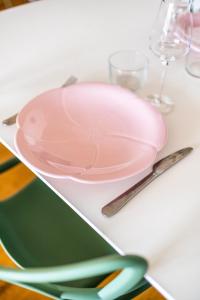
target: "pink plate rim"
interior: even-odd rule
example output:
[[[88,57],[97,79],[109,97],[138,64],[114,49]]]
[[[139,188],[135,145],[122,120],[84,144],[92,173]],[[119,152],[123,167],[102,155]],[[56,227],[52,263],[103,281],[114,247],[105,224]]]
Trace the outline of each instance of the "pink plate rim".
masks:
[[[153,160],[144,166],[146,167],[139,169],[141,170],[135,171],[135,172],[125,176],[116,177],[112,179],[98,180],[91,180],[93,179],[88,180],[83,178],[79,178],[78,176],[64,175],[65,174],[61,175],[55,174],[48,172],[46,172],[32,165],[25,157],[21,152],[19,147],[17,139],[20,132],[20,130],[18,130],[15,136],[14,140],[14,144],[17,151],[20,155],[20,157],[23,162],[24,159],[25,164],[29,166],[31,170],[35,171],[47,177],[58,179],[70,179],[77,182],[91,184],[97,184],[108,183],[124,180],[141,174],[152,167],[153,164],[156,160],[158,153],[158,152],[154,147],[148,146],[154,149],[155,156],[151,159]]]

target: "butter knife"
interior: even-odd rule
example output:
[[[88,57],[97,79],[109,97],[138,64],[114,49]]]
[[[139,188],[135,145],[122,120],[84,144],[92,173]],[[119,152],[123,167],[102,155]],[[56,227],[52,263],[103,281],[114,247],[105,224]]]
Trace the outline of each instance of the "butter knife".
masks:
[[[110,217],[117,213],[119,210],[141,191],[154,180],[170,168],[189,154],[193,149],[192,147],[188,147],[180,150],[171,154],[154,164],[152,172],[149,174],[139,182],[120,195],[102,208],[102,214],[108,217]]]

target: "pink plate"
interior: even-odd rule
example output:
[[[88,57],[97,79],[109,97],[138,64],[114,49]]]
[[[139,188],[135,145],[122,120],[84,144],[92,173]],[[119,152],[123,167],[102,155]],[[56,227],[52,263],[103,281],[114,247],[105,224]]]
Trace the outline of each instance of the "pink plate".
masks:
[[[81,83],[64,88],[55,89],[44,93],[38,96],[28,103],[22,110],[18,116],[17,122],[18,130],[16,135],[15,144],[18,151],[31,166],[39,172],[45,175],[58,178],[70,178],[84,182],[102,182],[118,180],[141,173],[149,168],[155,161],[157,154],[166,143],[166,127],[161,115],[152,106],[129,91],[118,86],[99,83]]]

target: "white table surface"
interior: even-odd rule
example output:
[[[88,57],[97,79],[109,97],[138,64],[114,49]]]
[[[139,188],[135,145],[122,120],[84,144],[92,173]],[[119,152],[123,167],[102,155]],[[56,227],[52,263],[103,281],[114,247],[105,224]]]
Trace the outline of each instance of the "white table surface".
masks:
[[[62,180],[40,177],[50,186],[78,213],[99,233],[108,241],[122,254],[139,254],[145,256],[148,260],[150,265],[147,277],[168,299],[183,300],[200,300],[200,287],[199,283],[200,271],[200,153],[199,145],[200,139],[200,81],[189,76],[184,69],[184,59],[170,67],[166,87],[168,94],[174,98],[176,104],[174,112],[165,117],[168,128],[169,136],[168,144],[159,156],[163,156],[185,146],[193,145],[196,149],[192,154],[154,182],[111,219],[101,215],[101,207],[133,184],[133,178],[112,184],[86,185],[68,180]],[[151,55],[148,50],[148,35],[159,4],[159,0],[148,1],[144,0],[44,0],[1,12],[0,19],[0,121],[18,111],[34,96],[41,92],[50,88],[60,86],[70,74],[76,75],[80,81],[95,80],[108,81],[107,57],[112,52],[121,49],[135,48],[146,53],[150,59],[149,79],[142,93],[144,95],[158,89],[161,68],[158,60]],[[0,139],[12,152],[16,154],[13,142],[17,126],[5,127],[0,123]]]

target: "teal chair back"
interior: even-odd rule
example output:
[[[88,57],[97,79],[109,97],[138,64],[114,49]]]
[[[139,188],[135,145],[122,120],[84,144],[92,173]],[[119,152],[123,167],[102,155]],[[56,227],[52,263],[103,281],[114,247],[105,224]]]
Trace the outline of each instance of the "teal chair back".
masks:
[[[9,159],[4,161],[0,161],[0,173],[1,173],[7,170],[12,167],[18,163],[19,163],[19,160],[17,158],[13,157],[9,158]],[[0,155],[1,157],[1,152]]]
[[[37,268],[22,270],[13,270],[6,268],[0,268],[0,279],[17,284],[40,292],[55,299],[87,300],[92,299],[100,299],[111,300],[116,299],[125,294],[135,287],[136,289],[138,287],[147,270],[147,264],[145,260],[138,256],[126,256],[114,255],[95,259],[85,262],[76,263],[71,265],[62,266],[47,268]],[[121,269],[120,274],[103,288],[79,288],[63,286],[60,283],[64,281],[70,281],[98,275],[108,274],[109,273]]]
[[[142,280],[147,268],[147,263],[145,259],[137,256],[119,256],[113,248],[102,238],[81,218],[51,190],[42,182],[37,178],[23,189],[19,191],[5,201],[0,203],[0,239],[4,248],[12,258],[23,270],[15,270],[0,268],[0,279],[35,290],[56,299],[115,299],[126,293],[131,291],[131,295],[137,295],[140,290],[148,286],[148,283]],[[109,273],[118,269],[124,270],[112,282],[102,289],[96,288],[99,282]],[[12,172],[13,167],[0,175],[0,179],[9,172]]]

